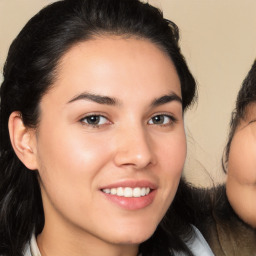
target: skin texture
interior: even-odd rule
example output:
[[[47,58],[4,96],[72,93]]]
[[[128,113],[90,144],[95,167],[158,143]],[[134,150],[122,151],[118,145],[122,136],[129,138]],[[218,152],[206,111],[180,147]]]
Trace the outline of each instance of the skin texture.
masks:
[[[45,227],[37,239],[42,255],[136,255],[139,244],[151,236],[174,198],[180,178],[186,155],[186,143],[184,130],[182,104],[177,97],[181,97],[180,82],[172,61],[161,49],[149,41],[131,38],[125,39],[118,37],[102,37],[75,45],[63,56],[57,71],[57,79],[48,93],[44,95],[40,103],[41,115],[38,130],[32,130],[22,127],[22,121],[17,113],[13,113],[10,119],[10,132],[13,144],[20,159],[31,169],[38,169],[45,214]],[[151,182],[154,186],[155,199],[148,205],[138,209],[127,209],[108,199],[101,189],[119,182],[136,182],[138,181]],[[84,93],[112,98],[99,103],[93,100],[79,96]],[[89,115],[100,115],[100,125],[87,124]],[[173,100],[154,102],[158,99],[166,95]],[[161,123],[154,122],[155,116],[161,117]]]
[[[230,202],[233,208],[238,215],[247,223],[254,227],[256,227],[256,155],[256,122],[255,118],[256,108],[256,104],[252,104],[247,107],[245,119],[241,120],[239,125],[237,128],[231,143],[228,166],[227,191],[227,195]]]

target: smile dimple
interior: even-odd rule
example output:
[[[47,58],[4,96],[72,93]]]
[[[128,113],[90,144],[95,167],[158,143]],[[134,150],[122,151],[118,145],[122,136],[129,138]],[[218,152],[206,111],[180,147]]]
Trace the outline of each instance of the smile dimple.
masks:
[[[112,188],[102,189],[102,193],[103,191],[104,193],[118,196],[123,197],[140,197],[148,195],[150,192],[150,188],[148,187],[138,187],[134,188],[128,187],[120,187],[116,188]]]

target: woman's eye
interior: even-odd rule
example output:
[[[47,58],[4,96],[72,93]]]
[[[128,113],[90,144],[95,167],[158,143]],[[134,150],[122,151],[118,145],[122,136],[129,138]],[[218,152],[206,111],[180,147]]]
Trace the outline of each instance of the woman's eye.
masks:
[[[148,124],[149,122],[149,124],[160,125],[168,125],[168,124],[170,125],[176,121],[177,120],[173,117],[168,115],[157,115],[153,117],[149,120]]]
[[[99,115],[90,115],[85,117],[80,120],[81,122],[87,124],[85,125],[98,126],[103,125],[108,123],[109,121],[106,117]]]

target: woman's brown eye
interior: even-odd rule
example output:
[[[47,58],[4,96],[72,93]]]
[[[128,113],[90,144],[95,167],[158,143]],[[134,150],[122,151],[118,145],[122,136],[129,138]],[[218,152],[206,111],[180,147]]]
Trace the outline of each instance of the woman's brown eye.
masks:
[[[90,115],[85,117],[80,120],[81,122],[86,124],[89,125],[95,126],[95,125],[97,126],[106,124],[108,121],[106,117],[99,115]]]
[[[154,124],[163,124],[165,120],[165,117],[161,115],[159,115],[152,118]]]
[[[152,117],[149,122],[149,124],[159,125],[163,125],[170,124],[174,122],[175,122],[175,118],[171,116],[167,115],[157,115],[153,117]]]
[[[88,124],[99,124],[100,120],[100,117],[98,116],[91,116],[86,118]]]

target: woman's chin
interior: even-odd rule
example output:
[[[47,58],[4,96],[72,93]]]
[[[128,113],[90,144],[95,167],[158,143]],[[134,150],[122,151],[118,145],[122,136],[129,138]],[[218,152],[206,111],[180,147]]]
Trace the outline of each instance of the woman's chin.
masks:
[[[140,244],[144,242],[150,238],[153,234],[155,230],[136,230],[136,229],[132,231],[134,232],[127,232],[129,233],[123,232],[122,232],[118,234],[115,236],[116,238],[113,237],[113,243],[116,244],[136,245]]]

